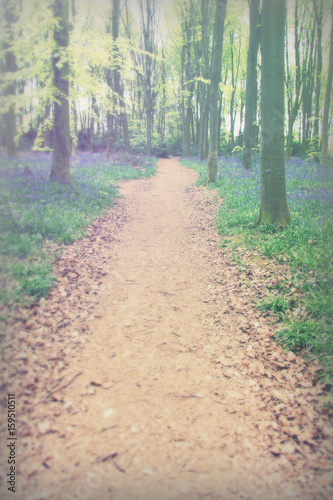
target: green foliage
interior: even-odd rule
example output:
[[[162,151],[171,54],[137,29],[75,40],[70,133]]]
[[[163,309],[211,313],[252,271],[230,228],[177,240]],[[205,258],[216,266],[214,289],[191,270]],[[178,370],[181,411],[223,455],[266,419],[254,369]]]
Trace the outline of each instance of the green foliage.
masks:
[[[114,183],[121,180],[136,179],[152,175],[155,171],[155,159],[139,158],[133,156],[113,158],[108,163],[102,155],[81,155],[71,167],[72,185],[66,186],[48,182],[49,168],[49,158],[46,154],[33,157],[26,156],[10,162],[0,157],[0,174],[4,181],[0,189],[0,302],[14,306],[33,301],[45,295],[51,285],[56,281],[52,273],[52,264],[56,260],[63,245],[71,243],[85,235],[85,227],[112,205],[117,194]]]
[[[169,135],[166,142],[167,148],[167,150],[169,154],[175,156],[179,156],[183,155],[184,152],[183,139],[181,135]]]
[[[170,154],[174,154],[171,149],[169,140],[168,142],[164,141],[161,137],[156,134],[154,134],[152,138],[152,155],[159,158],[167,158]],[[136,155],[147,155],[147,149],[146,134],[139,134],[131,137],[131,152]],[[174,151],[176,148],[174,146]]]
[[[273,295],[268,297],[264,300],[262,300],[258,303],[258,307],[261,311],[266,312],[271,312],[277,316],[281,319],[284,319],[286,314],[293,308],[294,303],[295,303],[293,299],[288,299],[283,296],[277,296]]]

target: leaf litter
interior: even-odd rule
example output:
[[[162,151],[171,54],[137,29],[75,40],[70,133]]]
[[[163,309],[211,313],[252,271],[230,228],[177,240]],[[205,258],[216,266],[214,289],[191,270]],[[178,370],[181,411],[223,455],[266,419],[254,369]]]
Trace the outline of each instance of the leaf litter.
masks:
[[[271,339],[275,332],[255,305],[265,292],[266,276],[274,276],[274,270],[255,266],[254,259],[244,274],[239,271],[226,248],[218,248],[220,238],[214,228],[215,200],[207,192],[194,186],[195,174],[172,160],[160,160],[158,172],[153,179],[127,182],[120,187],[126,197],[89,228],[86,237],[67,247],[55,266],[58,283],[47,296],[29,309],[22,308],[10,314],[3,337],[1,357],[1,403],[5,407],[7,393],[15,393],[19,406],[17,429],[20,446],[18,462],[18,486],[27,498],[59,499],[66,493],[69,498],[80,498],[80,485],[85,485],[88,498],[113,494],[112,498],[242,498],[331,498],[333,491],[332,477],[333,431],[329,413],[322,412],[320,401],[325,388],[316,383],[315,373],[319,368],[291,352],[287,353]],[[92,488],[89,474],[93,472],[100,481]],[[112,469],[93,469],[110,462]],[[2,487],[6,499],[5,483]]]

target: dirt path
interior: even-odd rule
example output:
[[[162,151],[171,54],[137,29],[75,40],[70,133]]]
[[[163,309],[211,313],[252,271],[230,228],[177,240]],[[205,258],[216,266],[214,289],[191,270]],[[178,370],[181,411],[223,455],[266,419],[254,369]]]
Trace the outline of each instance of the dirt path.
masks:
[[[90,229],[88,237],[68,248],[58,266],[60,283],[24,323],[14,319],[4,347],[4,358],[7,363],[6,393],[16,391],[18,408],[17,495],[8,494],[8,498],[44,500],[69,499],[161,500],[172,499],[332,499],[332,429],[328,417],[315,410],[321,388],[314,386],[306,363],[292,354],[286,355],[270,338],[272,332],[254,306],[256,291],[250,283],[245,284],[223,250],[215,248],[220,239],[213,226],[214,201],[207,199],[207,193],[194,186],[196,174],[180,166],[176,159],[160,160],[157,175],[151,179],[126,183],[120,187],[125,199]]]

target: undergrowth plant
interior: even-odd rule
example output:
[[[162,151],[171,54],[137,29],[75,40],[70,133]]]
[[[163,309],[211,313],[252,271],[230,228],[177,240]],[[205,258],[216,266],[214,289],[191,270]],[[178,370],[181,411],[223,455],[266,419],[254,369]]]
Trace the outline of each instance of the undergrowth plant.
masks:
[[[333,199],[332,192],[332,170],[308,160],[304,161],[296,157],[286,163],[287,194],[292,217],[292,223],[281,232],[274,227],[258,226],[256,222],[259,213],[260,193],[259,167],[258,162],[251,171],[242,171],[239,158],[222,158],[219,162],[219,173],[217,182],[208,187],[218,189],[222,201],[216,216],[217,229],[223,237],[221,244],[231,246],[235,253],[243,248],[254,249],[259,257],[264,256],[283,266],[277,266],[274,282],[269,280],[267,284],[267,297],[258,303],[259,309],[270,314],[276,323],[276,340],[288,349],[301,350],[308,357],[314,356],[320,359],[322,367],[319,377],[320,381],[333,387],[333,290],[332,255],[333,245],[332,212]],[[204,184],[206,170],[206,162],[201,162],[194,159],[190,161],[182,159],[182,164],[199,172],[197,184]],[[285,268],[289,269],[282,276],[279,271]]]
[[[0,176],[2,181],[0,187],[0,304],[12,306],[25,304],[44,296],[55,280],[52,274],[52,265],[62,245],[69,244],[85,235],[85,228],[107,208],[113,205],[117,192],[115,182],[122,180],[135,179],[151,176],[156,170],[156,159],[152,158],[127,155],[113,155],[108,161],[103,154],[81,153],[71,164],[71,176],[72,182],[70,186],[64,186],[57,183],[50,183],[48,179],[52,157],[46,154],[22,154],[14,161],[0,156]]]

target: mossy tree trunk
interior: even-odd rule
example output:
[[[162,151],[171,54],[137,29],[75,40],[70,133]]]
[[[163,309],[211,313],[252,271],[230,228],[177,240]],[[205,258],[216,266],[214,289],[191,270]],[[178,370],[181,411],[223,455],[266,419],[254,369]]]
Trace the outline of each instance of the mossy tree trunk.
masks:
[[[53,74],[53,81],[56,93],[54,107],[54,125],[53,129],[54,139],[54,149],[50,180],[56,182],[63,184],[70,184],[70,170],[69,166],[70,148],[70,125],[69,102],[69,66],[67,50],[69,42],[69,4],[68,0],[54,0],[53,5],[53,15],[58,20],[58,24],[54,29],[54,39],[56,47],[52,60]]]
[[[261,77],[261,147],[260,180],[261,202],[259,220],[259,224],[271,224],[277,226],[287,226],[291,219],[286,194],[284,148],[284,49],[285,11],[285,0],[263,0],[262,15],[261,52],[262,56]]]
[[[218,122],[219,124],[218,115],[218,100],[219,86],[221,79],[221,74],[222,52],[223,44],[224,24],[227,0],[216,0],[216,5],[214,31],[213,39],[212,56],[211,81],[210,90],[210,125],[209,148],[209,155],[208,159],[206,185],[217,180],[218,158]]]

